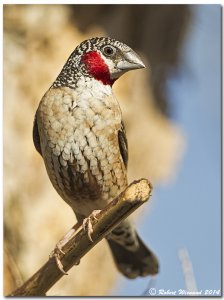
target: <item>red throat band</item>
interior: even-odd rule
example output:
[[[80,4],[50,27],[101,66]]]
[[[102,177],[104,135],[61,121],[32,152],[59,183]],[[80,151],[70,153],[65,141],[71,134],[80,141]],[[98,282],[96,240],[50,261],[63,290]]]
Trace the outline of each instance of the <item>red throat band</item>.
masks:
[[[101,81],[104,85],[108,85],[112,86],[115,80],[110,78],[110,74],[108,66],[106,64],[100,55],[97,51],[90,51],[82,56],[82,61],[85,64],[89,74],[95,78],[97,80]]]

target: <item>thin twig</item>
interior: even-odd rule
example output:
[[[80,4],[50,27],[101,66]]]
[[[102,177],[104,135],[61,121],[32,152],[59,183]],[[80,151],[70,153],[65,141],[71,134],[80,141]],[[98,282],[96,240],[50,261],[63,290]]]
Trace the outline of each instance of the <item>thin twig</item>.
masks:
[[[198,291],[196,282],[193,270],[192,262],[191,262],[187,248],[183,247],[178,250],[178,254],[181,264],[184,277],[187,290],[187,291],[192,292],[196,292]]]

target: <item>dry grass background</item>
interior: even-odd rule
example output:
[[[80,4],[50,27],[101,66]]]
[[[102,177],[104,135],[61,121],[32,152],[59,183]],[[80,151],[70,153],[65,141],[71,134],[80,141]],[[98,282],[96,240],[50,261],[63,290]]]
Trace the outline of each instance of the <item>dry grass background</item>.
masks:
[[[45,262],[58,239],[76,222],[71,209],[63,202],[54,190],[47,176],[42,159],[34,148],[32,140],[32,128],[35,111],[42,96],[57,76],[66,60],[75,47],[84,39],[94,36],[108,35],[102,28],[96,26],[84,34],[79,31],[70,20],[70,11],[67,5],[4,5],[4,12],[4,220],[5,256],[4,294],[8,293],[15,288],[31,275]],[[116,83],[114,89],[122,108],[129,144],[129,181],[143,177],[149,178],[154,185],[171,179],[174,174],[183,149],[183,139],[181,131],[155,108],[151,89],[148,83],[147,72],[143,70],[128,73]],[[119,278],[106,243],[102,241],[89,253],[82,260],[79,266],[75,267],[49,291],[48,295],[61,295],[94,296],[107,295],[113,286]]]

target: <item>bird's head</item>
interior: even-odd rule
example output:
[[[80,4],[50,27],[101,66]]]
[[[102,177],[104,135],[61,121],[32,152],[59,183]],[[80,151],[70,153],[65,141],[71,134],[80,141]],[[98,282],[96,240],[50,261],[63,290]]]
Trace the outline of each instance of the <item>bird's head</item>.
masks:
[[[105,84],[109,84],[112,85],[116,79],[117,79],[127,71],[135,69],[144,68],[145,66],[141,59],[139,57],[131,48],[124,44],[114,39],[108,38],[94,38],[83,42],[80,46],[86,49],[83,53],[81,57],[81,61],[88,74],[96,79],[101,81]]]
[[[88,40],[83,41],[75,50],[71,55],[68,60],[62,72],[65,75],[63,76],[71,79],[72,75],[77,76],[76,72],[81,72],[82,75],[90,77],[102,82],[105,85],[111,85],[122,75],[128,71],[135,69],[145,68],[144,64],[137,54],[129,47],[123,43],[111,38],[105,37],[101,37],[99,38],[92,38]]]

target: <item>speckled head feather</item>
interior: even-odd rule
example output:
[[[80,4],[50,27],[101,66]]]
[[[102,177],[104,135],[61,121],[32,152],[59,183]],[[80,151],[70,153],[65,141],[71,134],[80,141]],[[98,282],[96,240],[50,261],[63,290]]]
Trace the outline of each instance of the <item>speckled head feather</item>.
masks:
[[[54,83],[52,87],[56,87],[67,86],[72,88],[76,87],[77,82],[81,76],[89,77],[93,77],[96,79],[101,80],[104,84],[108,84],[112,85],[117,78],[111,78],[110,70],[108,64],[110,64],[110,58],[105,55],[104,50],[106,46],[112,47],[112,49],[116,49],[116,53],[111,60],[115,62],[119,60],[119,58],[123,57],[124,52],[132,51],[130,47],[112,38],[106,37],[96,37],[84,41],[79,45],[76,48],[72,53],[68,59],[59,75]],[[97,77],[95,72],[104,72],[104,73]],[[91,67],[94,62],[95,68],[93,72]],[[86,57],[87,53],[93,53],[96,55],[90,55]],[[98,66],[97,71],[96,66]]]

